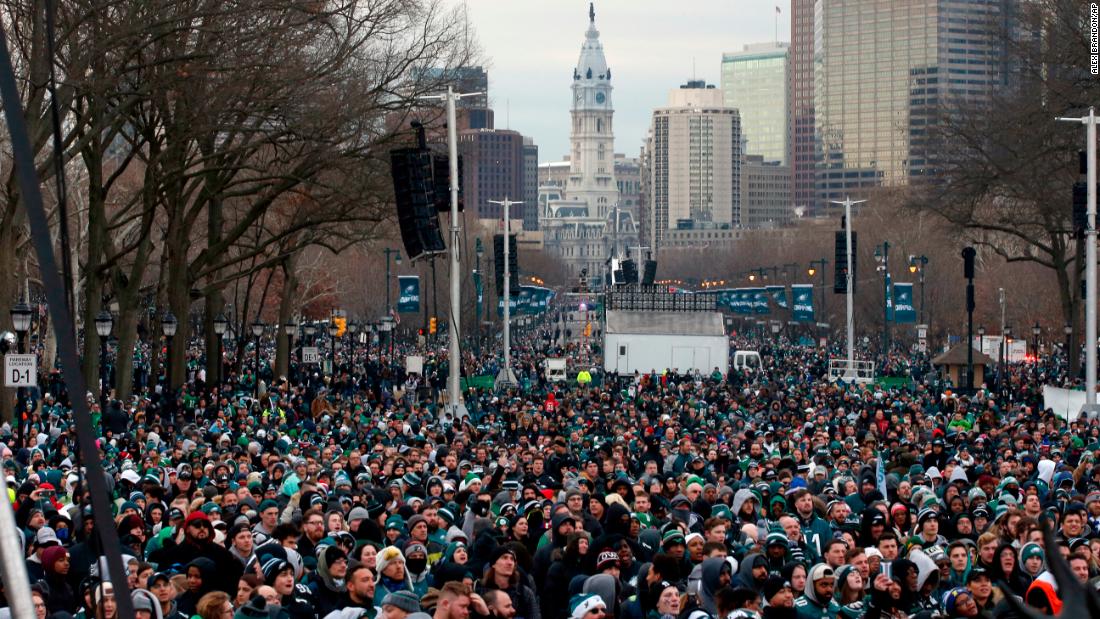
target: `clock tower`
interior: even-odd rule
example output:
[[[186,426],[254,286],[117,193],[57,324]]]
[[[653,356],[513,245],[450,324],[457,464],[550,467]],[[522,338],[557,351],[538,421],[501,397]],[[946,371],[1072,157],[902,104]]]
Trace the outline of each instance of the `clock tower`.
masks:
[[[589,22],[577,65],[574,70],[572,89],[570,172],[565,191],[567,199],[587,202],[589,217],[605,219],[618,202],[618,191],[614,175],[614,150],[611,72],[606,61],[595,24],[594,6],[590,3]]]

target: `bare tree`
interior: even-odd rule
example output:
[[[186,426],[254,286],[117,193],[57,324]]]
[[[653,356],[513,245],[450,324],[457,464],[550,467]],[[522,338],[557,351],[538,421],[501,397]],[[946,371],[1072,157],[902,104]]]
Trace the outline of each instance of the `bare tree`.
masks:
[[[1069,0],[1039,0],[1021,4],[1020,17],[1000,34],[1008,52],[1005,77],[1011,86],[996,93],[988,105],[953,99],[930,132],[939,155],[940,173],[914,193],[910,206],[915,210],[937,214],[966,232],[967,240],[1002,257],[1005,261],[1037,264],[1053,272],[1064,322],[1075,325],[1081,301],[1077,283],[1083,268],[1080,247],[1072,234],[1070,216],[1070,188],[1077,175],[1077,151],[1083,147],[1083,130],[1054,121],[1057,116],[1079,113],[1100,98],[1100,83],[1088,76],[1089,41],[1086,3]]]

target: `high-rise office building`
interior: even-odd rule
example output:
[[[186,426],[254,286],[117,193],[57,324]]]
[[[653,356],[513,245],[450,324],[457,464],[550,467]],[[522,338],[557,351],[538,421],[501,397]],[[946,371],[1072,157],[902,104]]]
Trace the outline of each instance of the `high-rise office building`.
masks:
[[[807,212],[816,212],[815,173],[814,73],[814,10],[815,0],[791,0],[791,41],[789,51],[788,88],[789,104],[788,109],[790,144],[789,162],[791,173],[790,189],[792,202],[795,208],[801,207]]]
[[[534,143],[532,138],[524,137],[523,142],[524,170],[524,189],[523,198],[524,204],[522,208],[523,216],[523,229],[529,231],[538,230],[538,224],[538,146]]]
[[[936,149],[928,142],[928,128],[954,101],[980,102],[1006,83],[1004,29],[1018,0],[815,0],[813,16],[813,37],[815,153],[815,193],[818,207],[876,186],[900,186],[936,171]],[[796,35],[792,51],[797,59],[800,51]],[[796,189],[800,167],[795,158]],[[793,0],[797,9],[805,9],[801,0]],[[796,146],[800,134],[795,124]]]
[[[744,152],[748,154],[761,155],[765,161],[774,161],[784,165],[788,162],[789,146],[788,90],[789,86],[789,44],[781,42],[746,45],[742,51],[722,54],[721,87],[726,107],[737,108],[740,113]]]
[[[523,201],[525,196],[525,160],[524,137],[516,131],[488,129],[461,130],[458,134],[458,150],[463,162],[462,181],[465,208],[479,219],[499,220],[503,214],[500,204],[489,204],[489,200],[504,200]],[[521,213],[513,208],[513,217]]]
[[[759,155],[750,154],[745,156],[741,166],[741,223],[744,228],[773,228],[788,225],[792,217],[792,210],[790,198],[790,168],[777,161],[768,161]]]
[[[649,175],[647,205],[648,220],[646,227],[653,250],[659,250],[669,229],[699,226],[739,227],[741,223],[741,128],[738,110],[726,106],[721,91],[702,81],[691,81],[681,87],[670,91],[668,106],[654,109],[647,146]]]

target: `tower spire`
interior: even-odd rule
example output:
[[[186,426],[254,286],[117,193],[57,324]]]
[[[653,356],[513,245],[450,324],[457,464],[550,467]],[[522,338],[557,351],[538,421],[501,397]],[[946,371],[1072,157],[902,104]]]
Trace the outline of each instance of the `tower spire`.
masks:
[[[590,22],[594,23],[595,14],[594,11],[594,2],[590,2],[590,8],[589,12]]]

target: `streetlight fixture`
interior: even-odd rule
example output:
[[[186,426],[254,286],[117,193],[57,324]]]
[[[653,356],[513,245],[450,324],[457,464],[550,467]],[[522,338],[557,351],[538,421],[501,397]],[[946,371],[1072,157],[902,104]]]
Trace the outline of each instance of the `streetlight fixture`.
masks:
[[[828,322],[827,305],[828,295],[826,289],[826,267],[828,262],[826,258],[822,258],[818,260],[811,261],[807,273],[812,278],[819,271],[821,275],[821,313],[823,322]]]
[[[29,331],[33,312],[29,305],[22,301],[10,308],[10,314],[13,324],[14,329],[20,334],[20,337],[28,331]],[[110,316],[108,313],[108,318],[110,321]]]
[[[336,341],[339,331],[339,325],[337,325],[335,321],[330,321],[327,328],[331,339],[332,365],[330,375],[335,378],[336,370]]]
[[[101,310],[94,319],[96,331],[100,339],[100,379],[101,383],[100,394],[101,411],[105,411],[107,405],[108,385],[108,375],[106,370],[108,338],[113,328],[113,316],[108,310]],[[27,318],[21,331],[19,324],[14,328],[21,333],[20,348],[22,352],[22,335],[29,327],[29,307]],[[13,308],[13,317],[15,311]]]
[[[10,309],[10,314],[14,328],[18,336],[17,349],[20,354],[25,353],[25,337],[30,328],[33,312],[29,305],[21,300]],[[18,408],[17,412],[16,433],[18,438],[17,445],[23,445],[24,431],[22,425],[24,402],[24,392],[21,386],[17,391]]]
[[[390,257],[394,255],[394,263],[400,267],[402,261],[400,251],[395,249],[385,248],[384,253],[386,257],[386,279],[385,283],[386,293],[386,300],[385,317],[389,318],[392,312],[391,305],[391,276]],[[393,352],[393,341],[394,335],[391,330],[390,339],[390,351],[391,357]]]
[[[224,315],[219,312],[214,318],[212,322],[216,338],[215,375],[215,379],[220,388],[223,378],[223,362],[222,355],[223,339],[228,329],[228,322]]]
[[[293,380],[293,373],[291,372],[290,361],[292,358],[293,344],[294,338],[298,330],[298,324],[292,319],[283,324],[284,333],[287,337],[287,356],[288,360],[287,367],[287,372]]]
[[[255,361],[254,366],[254,398],[258,398],[258,394],[260,374],[260,339],[264,332],[266,325],[257,318],[251,325],[251,332],[255,339],[254,346],[255,346],[254,357]]]
[[[889,253],[890,245],[888,241],[884,241],[881,246],[875,246],[874,255],[876,262],[880,263],[878,270],[882,271],[883,275],[883,355],[889,353],[889,321],[888,308],[890,295],[889,284]]]
[[[355,370],[355,362],[356,342],[360,328],[359,324],[354,321],[347,323],[347,330],[350,335],[351,344],[350,349],[350,366],[353,374]]]
[[[480,361],[481,355],[481,316],[483,288],[484,284],[480,269],[480,261],[484,254],[484,248],[480,237],[475,239],[475,298],[475,354]]]
[[[984,336],[986,332],[984,325],[980,325],[977,330],[979,337],[979,351],[984,353]]]
[[[1036,322],[1032,329],[1032,333],[1034,341],[1033,348],[1036,363],[1038,362],[1039,350],[1038,340],[1041,333],[1041,329],[1040,325]]]
[[[161,320],[162,332],[165,338],[166,346],[165,379],[165,388],[167,408],[171,411],[174,401],[174,396],[172,386],[172,346],[174,337],[178,329],[178,321],[170,311],[166,311]]]
[[[930,260],[924,255],[909,255],[908,260],[908,266],[910,273],[919,274],[920,293],[921,297],[920,302],[920,322],[926,325],[925,318],[925,268]]]

